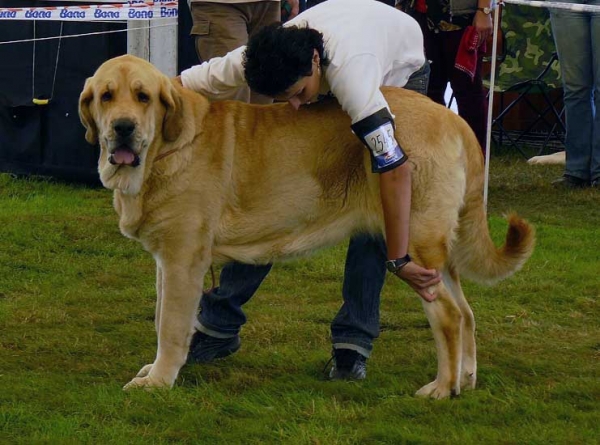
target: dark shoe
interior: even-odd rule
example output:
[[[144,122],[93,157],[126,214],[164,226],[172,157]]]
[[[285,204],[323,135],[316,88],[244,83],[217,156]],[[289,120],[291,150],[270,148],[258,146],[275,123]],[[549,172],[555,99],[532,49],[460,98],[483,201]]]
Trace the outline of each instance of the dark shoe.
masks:
[[[367,358],[356,351],[348,349],[336,349],[334,348],[332,352],[332,360],[333,364],[329,374],[329,379],[334,380],[362,380],[366,378],[366,364]]]
[[[576,177],[568,175],[563,175],[562,177],[552,182],[552,185],[556,187],[561,187],[570,189],[574,189],[585,188],[590,186],[590,182],[586,180]]]
[[[197,330],[193,335],[187,359],[187,363],[208,363],[216,359],[226,357],[234,353],[240,348],[241,342],[239,336],[228,338],[218,338],[210,336]]]

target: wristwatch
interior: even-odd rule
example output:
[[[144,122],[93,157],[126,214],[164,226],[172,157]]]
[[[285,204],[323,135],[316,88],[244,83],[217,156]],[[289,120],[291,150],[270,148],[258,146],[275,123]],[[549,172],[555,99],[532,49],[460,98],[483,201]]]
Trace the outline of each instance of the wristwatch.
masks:
[[[409,255],[408,254],[403,257],[392,260],[389,260],[385,262],[386,267],[388,271],[395,274],[399,271],[411,261],[411,259]]]
[[[487,15],[488,15],[492,12],[492,8],[488,7],[478,7],[477,10],[482,12]]]

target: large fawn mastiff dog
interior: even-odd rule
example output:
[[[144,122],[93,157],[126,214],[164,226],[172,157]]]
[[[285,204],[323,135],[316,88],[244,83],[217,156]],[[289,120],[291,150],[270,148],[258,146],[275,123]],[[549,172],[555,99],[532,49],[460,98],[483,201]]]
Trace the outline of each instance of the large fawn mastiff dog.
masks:
[[[370,172],[369,152],[350,131],[350,120],[333,99],[295,110],[287,104],[260,106],[228,101],[210,103],[204,96],[184,89],[145,61],[129,55],[106,61],[86,83],[80,98],[80,116],[89,144],[100,144],[99,173],[104,187],[114,190],[114,204],[122,233],[141,242],[157,261],[156,329],[159,345],[154,363],[145,366],[126,387],[172,387],[186,359],[205,275],[212,264],[232,261],[260,264],[306,255],[339,242],[358,231],[381,233],[384,227],[377,175]],[[490,238],[482,196],[484,176],[481,150],[469,126],[455,114],[423,96],[403,89],[385,88],[384,93],[396,119],[396,138],[407,153],[412,167],[412,205],[409,253],[416,263],[442,271],[443,281],[437,287],[438,299],[423,305],[434,335],[438,360],[437,379],[417,391],[418,395],[442,398],[476,386],[475,320],[461,288],[460,275],[485,283],[508,277],[522,266],[534,249],[534,231],[528,223],[512,214],[504,246],[497,248]]]

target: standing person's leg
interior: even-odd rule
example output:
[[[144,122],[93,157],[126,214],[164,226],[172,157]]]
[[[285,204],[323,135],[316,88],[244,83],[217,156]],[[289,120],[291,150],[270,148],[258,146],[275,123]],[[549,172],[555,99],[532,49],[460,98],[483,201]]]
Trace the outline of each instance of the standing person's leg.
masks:
[[[592,87],[593,81],[591,36],[590,27],[590,14],[563,10],[551,10],[551,22],[562,75],[564,100],[566,116],[566,158],[565,177],[568,180],[556,182],[574,186],[585,186],[590,180],[590,172],[593,131]]]
[[[415,13],[415,18],[419,24],[423,33],[426,58],[431,62],[427,95],[434,101],[442,105],[446,106],[445,95],[449,79],[447,72],[447,64],[445,50],[443,46],[442,33],[436,33],[429,29],[427,23],[427,18],[426,14],[420,13]]]
[[[215,57],[220,57],[237,48],[246,44],[248,39],[247,19],[243,11],[235,4],[204,2],[195,0],[191,4],[191,13],[193,21],[191,35],[195,36],[196,52],[201,63]],[[250,102],[250,88],[242,87],[223,98]]]
[[[248,33],[250,37],[264,27],[280,21],[281,17],[281,13],[280,2],[270,1],[257,2],[245,3],[243,7],[247,14],[248,26]],[[269,97],[250,91],[250,103],[259,104],[269,104],[273,103],[273,99]]]
[[[449,71],[450,84],[456,100],[459,115],[467,122],[475,134],[483,151],[485,148],[486,140],[487,118],[487,99],[484,91],[482,79],[483,53],[479,50],[475,74],[473,80],[465,73],[459,70],[454,67],[455,59],[459,49],[461,40],[465,30],[461,30],[444,32],[445,45],[445,50],[452,60],[452,66]]]
[[[379,336],[379,318],[380,296],[386,273],[385,262],[387,258],[387,251],[384,237],[379,234],[359,234],[350,239],[346,260],[342,294],[344,303],[331,324],[333,351],[333,365],[328,376],[333,379],[344,379],[359,380],[366,378],[366,360],[372,351],[374,339]],[[404,87],[426,95],[430,68],[427,61],[423,67],[412,75]]]

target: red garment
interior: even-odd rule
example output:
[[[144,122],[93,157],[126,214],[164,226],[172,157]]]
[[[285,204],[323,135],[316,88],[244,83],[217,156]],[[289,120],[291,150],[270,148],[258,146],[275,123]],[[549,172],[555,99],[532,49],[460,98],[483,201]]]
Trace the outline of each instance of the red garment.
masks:
[[[426,13],[427,11],[427,9],[426,0],[416,0],[415,5],[415,10],[420,13]]]
[[[462,37],[457,53],[455,61],[455,68],[466,73],[472,81],[474,78],[477,65],[478,54],[478,50],[485,51],[485,42],[480,46],[480,40],[479,35],[474,26],[467,26]]]

